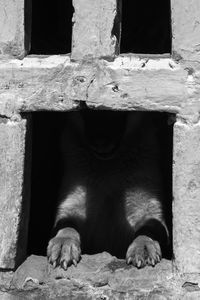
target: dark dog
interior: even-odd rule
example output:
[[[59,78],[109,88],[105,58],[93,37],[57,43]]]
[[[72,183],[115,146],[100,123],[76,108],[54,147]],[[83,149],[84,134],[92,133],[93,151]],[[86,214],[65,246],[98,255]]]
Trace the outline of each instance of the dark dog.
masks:
[[[80,259],[81,253],[95,253],[103,251],[107,251],[120,258],[126,257],[126,262],[139,268],[149,264],[153,266],[161,260],[162,250],[168,244],[168,232],[164,218],[164,210],[162,173],[160,167],[160,148],[157,136],[157,129],[150,113],[135,112],[94,111],[87,109],[82,111],[69,113],[63,138],[62,148],[65,166],[65,172],[63,179],[59,204],[52,238],[49,242],[47,253],[49,261],[54,267],[59,265],[66,269],[72,262],[75,266]]]

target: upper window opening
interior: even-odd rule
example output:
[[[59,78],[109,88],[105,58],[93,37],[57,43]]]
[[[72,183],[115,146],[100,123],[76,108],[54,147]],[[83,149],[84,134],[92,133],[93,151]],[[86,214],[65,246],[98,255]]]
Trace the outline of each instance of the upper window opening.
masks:
[[[154,54],[158,54],[171,53],[171,17],[170,0],[155,0],[151,1],[141,0],[123,0],[122,3],[122,25],[121,48],[120,53],[129,53]]]
[[[46,0],[32,0],[32,26],[31,49],[30,54],[64,54],[72,52],[71,51],[72,21],[73,10],[72,1],[58,0],[60,1]]]

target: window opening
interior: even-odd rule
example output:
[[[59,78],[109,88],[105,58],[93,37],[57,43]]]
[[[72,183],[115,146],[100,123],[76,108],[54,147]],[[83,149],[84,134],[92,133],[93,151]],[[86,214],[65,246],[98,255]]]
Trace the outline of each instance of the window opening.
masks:
[[[74,177],[84,185],[85,171],[85,166],[91,170],[87,175],[89,179],[88,184],[89,187],[87,197],[90,198],[95,185],[94,191],[104,191],[106,196],[111,188],[111,195],[115,195],[115,201],[109,198],[107,200],[112,202],[110,206],[99,203],[101,211],[102,218],[107,218],[104,224],[107,224],[105,233],[100,232],[102,240],[108,229],[113,224],[109,222],[110,218],[115,215],[117,210],[120,216],[119,220],[125,219],[124,205],[125,189],[130,187],[123,185],[126,181],[126,176],[130,177],[130,173],[126,174],[127,167],[123,167],[124,162],[129,166],[133,163],[133,171],[135,166],[131,157],[127,159],[130,155],[129,148],[130,144],[135,150],[133,140],[140,140],[140,136],[148,140],[150,135],[148,134],[144,137],[143,125],[139,125],[137,112],[95,111],[85,109],[82,113],[85,131],[89,128],[87,135],[82,131],[79,121],[79,117],[80,111],[63,113],[53,112],[33,112],[32,147],[32,178],[31,201],[28,244],[28,254],[46,255],[46,250],[48,242],[51,237],[61,185],[65,172],[66,166],[61,155],[61,138],[63,130],[67,123],[72,128],[71,135],[74,141],[81,145],[83,151],[76,151],[76,146],[71,154],[77,153],[75,164],[79,174],[74,175],[75,168],[67,170],[66,193],[69,193],[69,182],[73,182]],[[147,122],[151,121],[156,134],[159,150],[158,157],[153,157],[160,166],[161,171],[163,190],[162,195],[163,211],[170,234],[171,236],[172,228],[172,153],[173,125],[168,125],[168,114],[155,112],[144,112]],[[89,243],[84,233],[80,231],[82,235],[82,253],[90,254],[105,251],[107,251],[120,258],[125,258],[127,247],[132,238],[127,226],[127,240],[121,249],[117,243],[115,248],[111,248],[105,244],[97,245]],[[167,247],[163,249],[163,257],[170,258],[172,257],[171,247]],[[141,157],[144,159],[153,153],[157,153],[157,149],[151,149]],[[130,128],[126,128],[127,119],[132,113]],[[72,142],[67,140],[65,147],[65,151],[72,151],[67,146]],[[123,222],[116,225],[122,230],[124,225]],[[131,134],[126,141],[125,132]],[[151,180],[148,184],[148,188],[153,188]],[[90,230],[99,224],[94,224],[94,226],[89,226]],[[119,170],[120,176],[114,176]],[[152,148],[150,139],[147,143]],[[92,208],[91,220],[93,219],[93,210]],[[148,146],[142,142],[143,147]],[[144,150],[139,149],[139,154]],[[148,174],[143,174],[144,178]],[[139,180],[138,174],[136,181]],[[102,136],[102,127],[104,134]],[[100,157],[101,163],[98,162]]]
[[[73,9],[72,2],[71,0],[67,1],[63,0],[56,1],[50,0],[32,0],[32,28],[31,45],[31,49],[30,54],[64,54],[72,52],[71,51],[72,21]]]
[[[154,54],[158,54],[171,53],[171,17],[170,0],[152,0],[154,1],[139,0],[135,1],[131,0],[122,0],[122,24],[121,47],[120,53],[129,53]]]

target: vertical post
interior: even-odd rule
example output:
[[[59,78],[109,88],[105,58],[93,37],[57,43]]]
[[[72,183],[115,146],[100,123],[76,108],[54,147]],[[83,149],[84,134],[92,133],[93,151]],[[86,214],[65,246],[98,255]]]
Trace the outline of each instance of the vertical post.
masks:
[[[174,154],[173,177],[173,193],[174,197],[173,208],[173,242],[175,261],[175,265],[180,273],[200,273],[200,123],[194,124],[187,124],[180,121],[175,122],[174,131]]]
[[[172,16],[172,45],[174,58],[195,61],[199,61],[200,57],[200,0],[171,0]]]
[[[6,54],[22,58],[26,55],[29,50],[30,46],[30,37],[31,15],[31,0],[1,0],[0,3],[0,54]]]
[[[72,52],[71,56],[72,60],[76,60],[98,58],[103,57],[113,59],[116,54],[118,54],[119,50],[120,23],[119,16],[119,0],[86,0],[73,0],[73,4],[75,11],[73,18],[73,22],[72,47]]]
[[[29,195],[30,189],[28,185],[30,177],[29,175],[30,169],[30,149],[27,149],[28,143],[26,143],[26,137],[30,137],[30,133],[26,130],[29,128],[30,121],[27,119],[23,119],[19,121],[14,121],[4,118],[0,118],[0,199],[0,268],[7,269],[12,269],[22,262],[26,254],[26,247],[28,223],[29,201],[28,197]],[[26,156],[25,158],[25,148],[26,146]]]

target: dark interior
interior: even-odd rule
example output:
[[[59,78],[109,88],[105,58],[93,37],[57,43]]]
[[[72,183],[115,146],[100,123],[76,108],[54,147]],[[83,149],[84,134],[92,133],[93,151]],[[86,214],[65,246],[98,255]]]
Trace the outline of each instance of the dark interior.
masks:
[[[154,0],[150,1],[144,0],[122,0],[122,29],[121,42],[120,53],[128,53],[155,54],[171,53],[171,19],[170,4],[170,0]]]
[[[171,52],[171,19],[170,0],[155,0],[151,1],[143,0],[136,1],[132,0],[122,0],[122,15],[121,13],[122,30],[120,50],[121,53],[161,54]],[[49,0],[32,0],[32,21],[31,44],[30,54],[65,54],[71,52],[72,22],[73,11],[74,11],[71,0],[61,0],[57,1]],[[27,18],[26,24],[28,22],[31,16]]]
[[[42,112],[34,112],[32,115],[32,162],[31,185],[31,202],[28,241],[28,254],[34,253],[35,254],[45,255],[47,243],[50,237],[51,231],[53,225],[56,206],[56,202],[55,200],[58,194],[59,184],[62,171],[62,163],[60,159],[59,143],[62,125],[62,114],[55,112],[56,113]]]
[[[32,0],[32,22],[31,45],[31,49],[30,54],[66,54],[71,52],[72,21],[73,10],[72,1],[70,0],[61,0],[57,1],[49,0]]]
[[[60,153],[60,141],[63,125],[70,112],[65,113],[51,112],[34,112],[32,115],[33,119],[32,128],[32,175],[31,198],[30,220],[29,224],[28,245],[28,254],[46,255],[46,249],[48,241],[51,235],[51,231],[53,226],[58,195],[59,188],[63,171],[63,165]],[[162,157],[161,161],[165,182],[165,193],[167,201],[167,221],[170,232],[172,227],[172,209],[171,205],[172,201],[172,151],[173,125],[168,125],[168,114],[164,113],[153,113],[156,121],[156,125],[159,129],[159,139],[162,150]],[[104,112],[101,112],[104,119]],[[147,112],[147,114],[152,114],[151,112]],[[118,114],[118,112],[114,112],[114,114]]]

